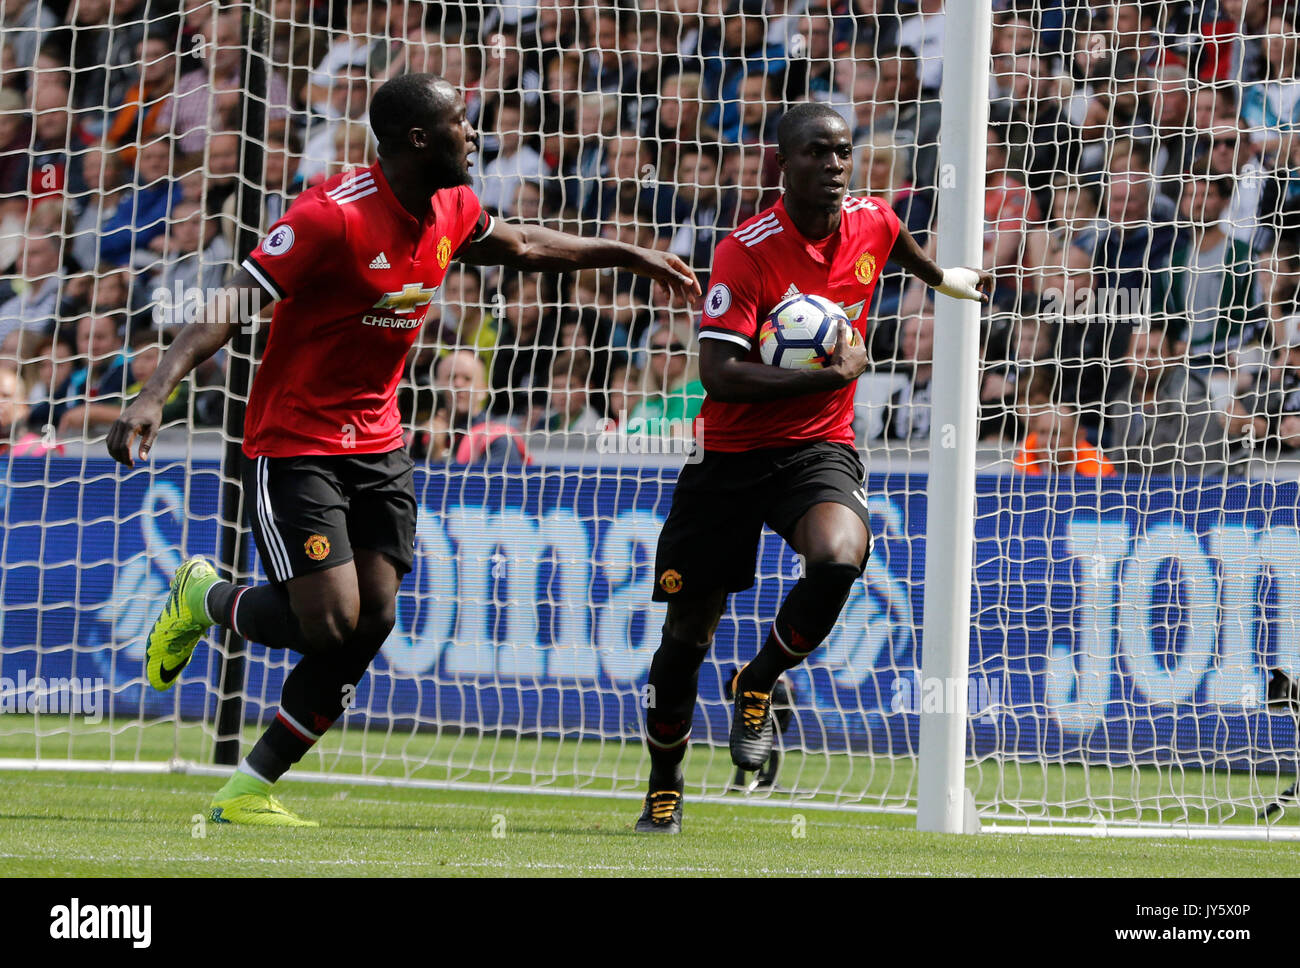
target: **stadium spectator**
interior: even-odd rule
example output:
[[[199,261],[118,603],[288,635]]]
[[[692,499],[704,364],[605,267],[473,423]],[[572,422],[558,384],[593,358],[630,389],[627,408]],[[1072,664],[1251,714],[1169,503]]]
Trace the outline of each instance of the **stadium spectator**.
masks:
[[[569,350],[556,354],[550,366],[545,408],[530,420],[530,429],[535,432],[588,435],[599,433],[607,429],[607,422],[590,403],[591,354]]]
[[[78,319],[76,329],[75,354],[66,366],[56,362],[52,368],[53,390],[32,408],[30,422],[33,427],[60,426],[67,409],[95,398],[103,381],[108,380],[107,387],[121,392],[124,363],[120,330],[121,317],[91,314]]]
[[[22,260],[23,265],[21,279],[14,281],[15,294],[0,306],[0,340],[15,330],[41,330],[50,324],[57,309],[60,296],[60,240],[55,237],[42,235],[26,239]]]
[[[513,205],[513,221],[523,224],[544,224],[547,220],[545,216],[544,193],[541,183],[537,180],[524,180],[518,184]]]
[[[348,130],[351,123],[365,118],[369,102],[367,71],[364,61],[340,65],[337,69],[330,92],[331,116],[308,129],[308,136],[297,170],[297,181],[306,188],[331,175],[335,163],[345,160],[345,156],[338,151],[337,144],[339,132]]]
[[[1050,207],[1052,182],[1059,172],[1076,170],[1080,147],[1063,106],[1062,81],[1045,58],[1033,53],[1021,53],[1014,58],[1011,91],[1011,101],[1004,126],[1009,153],[1042,211]]]
[[[743,78],[750,74],[779,73],[784,67],[785,51],[767,43],[764,19],[764,0],[728,0],[722,22],[723,26],[720,49],[704,52],[702,58],[702,96],[707,107],[703,119],[708,126],[720,133],[721,140],[731,143],[741,140],[741,118],[740,95]]]
[[[1029,430],[1013,464],[1015,472],[1034,477],[1074,474],[1089,477],[1110,477],[1116,474],[1115,466],[1089,442],[1079,424],[1077,408],[1074,404],[1047,395],[1031,393],[1025,409],[1025,422]]]
[[[184,321],[175,317],[175,313],[184,309],[183,301],[188,290],[200,290],[206,302],[207,295],[221,285],[233,253],[226,239],[217,231],[217,219],[205,217],[200,205],[192,202],[181,202],[173,208],[161,262],[152,281],[153,288],[164,290],[170,299],[172,314],[155,322],[162,327],[175,325]]]
[[[10,175],[17,180],[3,187],[5,194],[27,194],[33,207],[62,194],[65,189],[78,193],[82,187],[75,172],[70,170],[72,157],[92,144],[91,138],[82,126],[74,121],[69,108],[69,88],[51,77],[29,91],[33,121],[30,163],[26,169]]]
[[[644,9],[626,17],[621,41],[624,54],[624,64],[630,75],[622,89],[621,126],[642,134],[652,135],[661,91],[668,78],[687,69],[699,69],[693,60],[681,57],[678,50],[677,22],[671,14]]]
[[[113,211],[101,224],[100,260],[113,265],[133,264],[139,268],[156,262],[156,252],[150,248],[150,242],[164,234],[169,209],[181,196],[181,186],[172,179],[172,150],[170,140],[164,136],[142,147],[137,160],[135,184],[122,195]]]
[[[1032,384],[1050,381],[1045,390],[1051,399],[1059,399],[1062,379],[1051,361],[1056,357],[1058,327],[1055,321],[1043,315],[1027,315],[1011,314],[1001,326],[996,318],[990,329],[987,354],[980,385],[980,437],[986,440],[1015,440],[1021,436],[1017,418],[1017,407],[1028,402]]]
[[[1155,317],[1148,324],[1132,328],[1128,349],[1126,381],[1118,381],[1105,409],[1103,444],[1119,469],[1131,476],[1153,475],[1192,478],[1221,476],[1226,470],[1227,446],[1224,422],[1214,410],[1206,382],[1178,356],[1166,327]]]
[[[1145,149],[1130,144],[1127,154],[1115,153],[1107,179],[1104,222],[1076,234],[1073,243],[1091,258],[1097,297],[1093,304],[1096,320],[1066,328],[1063,348],[1067,358],[1081,360],[1077,400],[1084,410],[1083,419],[1089,420],[1092,406],[1104,399],[1107,368],[1126,354],[1131,325],[1153,313],[1163,314],[1169,311],[1172,287],[1171,265],[1176,232],[1176,207],[1170,199],[1155,192]]]
[[[794,48],[788,50],[788,61],[784,74],[784,94],[787,101],[795,102],[805,100],[834,101],[835,86],[834,81],[833,19],[827,7],[810,6],[797,22],[797,41]],[[845,121],[852,125],[852,120],[847,116]]]
[[[1244,85],[1241,102],[1241,118],[1249,132],[1257,153],[1269,163],[1276,156],[1285,135],[1300,130],[1300,59],[1300,39],[1294,21],[1295,11],[1286,17],[1281,10],[1275,10],[1268,19],[1264,50],[1264,74],[1261,80]]]
[[[1236,348],[1247,335],[1247,322],[1253,303],[1254,257],[1248,242],[1230,237],[1222,220],[1233,193],[1233,181],[1225,176],[1195,176],[1185,185],[1181,212],[1190,225],[1181,232],[1171,261],[1174,266],[1172,309],[1181,323],[1173,331],[1175,352],[1186,353],[1190,365],[1197,368],[1226,366],[1228,353]]]
[[[659,100],[658,125],[654,140],[657,146],[659,171],[666,173],[676,171],[677,151],[680,145],[716,139],[717,135],[702,122],[702,79],[700,74],[687,72],[669,78],[665,83]]]
[[[74,208],[74,221],[67,242],[73,259],[79,267],[91,269],[101,262],[101,242],[104,224],[116,211],[120,202],[132,191],[120,162],[121,154],[107,149],[100,143],[88,147],[77,160],[86,191],[68,197]]]
[[[650,142],[628,131],[623,131],[602,142],[601,179],[597,187],[588,195],[583,214],[584,219],[602,221],[611,217],[615,210],[632,211],[644,206],[652,206],[659,197],[667,198],[667,192],[660,192]],[[668,222],[671,212],[665,210],[663,220]]]
[[[703,403],[705,391],[698,375],[698,355],[694,343],[694,333],[687,314],[663,310],[649,337],[646,353],[644,398],[631,412],[624,430],[664,437],[687,437],[693,435],[693,423]]]
[[[1025,185],[1008,170],[1009,161],[1005,145],[999,132],[991,126],[986,133],[985,224],[982,266],[995,274],[1003,284],[994,288],[993,304],[1011,305],[1015,298],[1015,282],[1024,266],[1027,235],[1031,228],[1042,222],[1042,214],[1038,203]]]
[[[927,439],[930,435],[934,332],[933,310],[927,305],[920,313],[906,317],[900,322],[898,339],[899,369],[907,375],[907,380],[892,396],[885,424],[885,436],[897,440]]]
[[[138,77],[129,88],[108,125],[103,139],[106,145],[120,152],[123,164],[133,165],[139,145],[150,141],[160,134],[182,135],[189,132],[177,130],[173,123],[174,99],[177,83],[178,60],[170,39],[159,33],[145,34],[136,46],[136,60],[138,64]]]
[[[17,367],[0,363],[0,457],[40,456],[52,450],[62,454],[62,446],[49,446],[40,436],[26,429],[30,410],[25,382]]]
[[[488,372],[491,372],[492,358],[498,338],[498,318],[485,305],[482,270],[475,266],[457,263],[447,274],[439,291],[440,300],[438,316],[441,343],[472,350],[480,356]]]
[[[203,46],[203,68],[184,73],[177,85],[173,127],[180,134],[179,149],[182,154],[192,156],[203,150],[206,141],[215,133],[240,131],[242,127],[241,112],[243,84],[244,46],[240,11],[232,8],[216,14],[213,42]],[[280,72],[273,68],[267,75],[267,129],[282,135],[289,120],[291,102],[286,81]]]
[[[707,288],[708,268],[712,262],[713,250],[731,228],[721,223],[721,193],[718,181],[720,154],[716,143],[679,145],[674,181],[676,185],[675,220],[677,227],[668,245],[668,251],[678,255],[697,270],[702,285]]]
[[[940,121],[940,105],[938,99],[922,94],[916,52],[907,46],[881,51],[877,68],[876,103],[870,135],[883,133],[893,138],[896,144],[909,150],[908,169],[912,183],[919,192],[935,188],[938,156],[938,140]]]
[[[18,195],[16,188],[28,184],[30,160],[29,151],[32,136],[30,115],[27,111],[27,103],[17,89],[0,87],[0,193]],[[4,205],[6,214],[12,211],[20,220],[26,209],[25,199],[5,197],[0,203]]]
[[[1225,217],[1229,225],[1229,234],[1250,244],[1256,252],[1262,247],[1259,226],[1259,216],[1267,175],[1243,122],[1235,121],[1228,124],[1216,125],[1209,133],[1209,153],[1197,159],[1194,169],[1196,173],[1231,176],[1235,185],[1233,197]]]
[[[1207,0],[1200,25],[1201,42],[1196,60],[1197,75],[1202,82],[1223,82],[1243,79],[1245,45],[1242,34],[1245,0]]]
[[[1156,69],[1151,78],[1142,83],[1142,95],[1147,105],[1156,147],[1152,166],[1160,191],[1176,200],[1183,179],[1191,171],[1199,146],[1194,124],[1189,76],[1185,68],[1175,64],[1168,64]]]
[[[621,53],[619,11],[618,7],[596,4],[580,7],[580,49],[585,50],[584,65],[581,87],[584,91],[616,94],[621,90],[624,80],[624,67]]]
[[[264,147],[264,183],[260,198],[262,209],[259,230],[265,231],[283,215],[291,202],[290,187],[293,177],[294,163],[290,155],[290,146],[282,135],[270,134]],[[236,212],[239,199],[237,192],[230,192],[221,208],[221,232],[232,252],[235,244],[237,227]],[[183,191],[182,202],[198,202],[201,198],[201,192],[195,196]],[[200,172],[196,184],[202,189],[205,179]],[[182,179],[182,188],[186,188],[186,179],[192,179],[196,173],[191,173]]]
[[[930,92],[938,92],[943,72],[944,0],[917,0],[915,13],[905,17],[899,23],[897,46],[910,48],[919,60],[919,77],[921,89]]]
[[[527,414],[533,389],[542,385],[549,365],[553,333],[542,331],[544,284],[536,273],[505,272],[501,278],[502,316],[497,320],[498,340],[492,362],[491,385],[494,394],[493,407],[495,414],[523,417]]]
[[[53,334],[46,334],[39,337],[34,343],[31,356],[32,361],[24,371],[25,377],[30,376],[28,399],[30,405],[27,424],[30,429],[43,433],[47,424],[53,431],[53,425],[48,419],[52,403],[60,389],[66,387],[73,372],[77,367],[76,349],[75,342],[71,339]]]
[[[347,4],[347,27],[337,33],[323,58],[308,79],[306,98],[311,114],[323,120],[333,120],[348,116],[348,112],[339,105],[335,90],[337,78],[353,66],[361,67],[364,71],[369,62],[372,48],[387,48],[386,29],[389,7],[388,3],[373,3],[364,1]]]
[[[891,137],[882,132],[871,136],[859,150],[854,169],[854,189],[886,201],[921,246],[928,245],[931,214],[929,199],[933,196],[915,192],[910,180],[907,150],[898,146]],[[879,319],[894,315],[898,310],[907,280],[900,267],[890,260],[883,269],[874,294],[872,318]],[[880,351],[877,358],[888,355],[888,351]]]
[[[147,328],[138,328],[132,332],[130,358],[124,369],[115,373],[124,386],[103,385],[103,391],[87,402],[73,404],[64,411],[58,425],[60,437],[79,434],[89,435],[116,420],[126,403],[138,395],[144,384],[156,370],[164,349],[170,342],[169,336]],[[175,388],[163,405],[162,420],[164,424],[185,419],[189,411],[189,378]]]
[[[868,138],[872,129],[877,105],[875,94],[877,84],[876,57],[875,49],[868,40],[862,40],[854,47],[852,57],[837,58],[834,63],[835,87],[832,102],[839,110],[844,104],[850,107],[848,120],[856,143]]]
[[[485,369],[479,357],[472,351],[457,348],[439,359],[435,372],[435,385],[439,387],[439,406],[433,417],[427,453],[431,460],[448,460],[463,464],[485,463],[496,467],[522,464],[528,460],[526,444],[512,425],[493,419],[487,410],[489,395]]]
[[[768,198],[769,192],[764,183],[765,150],[758,145],[740,145],[723,150],[720,184],[725,186],[722,195],[719,223],[729,231],[756,215],[771,204]]]
[[[605,402],[604,409],[607,425],[611,422],[616,426],[626,426],[630,414],[640,406],[644,396],[644,373],[624,359],[618,359],[610,366],[604,394]]]
[[[541,156],[523,137],[526,128],[521,101],[516,97],[504,97],[496,105],[495,120],[499,150],[496,156],[480,168],[473,169],[475,191],[484,207],[493,210],[505,218],[514,215],[513,207],[520,183],[526,180],[535,179],[548,174]]]
[[[1245,394],[1231,401],[1226,420],[1226,432],[1242,456],[1274,460],[1300,449],[1300,333],[1292,332],[1277,348],[1269,364],[1261,368]]]

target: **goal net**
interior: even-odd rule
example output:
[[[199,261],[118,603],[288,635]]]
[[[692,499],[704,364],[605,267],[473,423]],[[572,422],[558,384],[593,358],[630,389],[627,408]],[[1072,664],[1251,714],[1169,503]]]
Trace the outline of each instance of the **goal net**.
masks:
[[[472,176],[483,205],[506,219],[673,251],[692,265],[705,287],[717,242],[781,195],[775,126],[790,103],[826,101],[854,133],[853,195],[881,198],[931,254],[946,204],[984,205],[983,267],[996,278],[981,324],[974,574],[968,682],[926,682],[920,672],[925,564],[927,463],[954,431],[930,421],[933,294],[888,261],[864,312],[871,365],[858,382],[855,433],[865,462],[875,550],[827,643],[784,679],[777,758],[762,773],[737,775],[727,753],[727,673],[753,656],[803,564],[775,534],[764,532],[754,588],[731,598],[702,671],[686,794],[843,809],[916,810],[919,721],[964,694],[969,702],[967,782],[983,822],[1001,829],[1294,836],[1300,665],[1300,179],[1300,88],[1295,10],[1259,0],[995,2],[985,184],[939,164],[945,14],[942,0],[676,0],[600,4],[534,0],[371,3],[33,0],[4,4],[0,70],[0,765],[13,768],[217,769],[269,724],[295,656],[211,634],[173,691],[158,694],[143,679],[144,640],[179,564],[200,553],[243,582],[266,580],[238,500],[238,421],[269,321],[259,321],[190,376],[167,403],[166,425],[150,458],[128,470],[107,458],[106,429],[207,297],[299,193],[340,171],[377,160],[365,108],[377,85],[401,72],[438,72],[460,91],[481,141]],[[399,394],[419,503],[415,569],[402,584],[396,627],[340,719],[291,777],[640,797],[648,774],[642,735],[646,677],[664,614],[650,599],[654,551],[701,402],[695,315],[623,270],[523,273],[455,264],[429,306]]]

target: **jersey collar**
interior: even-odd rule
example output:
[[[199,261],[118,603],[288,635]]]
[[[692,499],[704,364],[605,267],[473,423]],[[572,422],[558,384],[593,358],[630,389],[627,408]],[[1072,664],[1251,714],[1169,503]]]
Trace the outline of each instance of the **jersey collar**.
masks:
[[[418,220],[402,205],[393,192],[382,169],[381,163],[377,160],[370,168],[374,176],[378,192],[384,203],[394,214],[401,221],[413,229],[421,229],[433,223],[434,217],[432,197],[429,201],[429,206],[423,220]]]
[[[842,236],[844,224],[843,212],[836,232],[820,240],[810,240],[800,232],[789,215],[784,204],[784,193],[773,206],[776,216],[785,229],[790,232],[811,259],[821,264],[829,266],[838,248],[839,241]]]

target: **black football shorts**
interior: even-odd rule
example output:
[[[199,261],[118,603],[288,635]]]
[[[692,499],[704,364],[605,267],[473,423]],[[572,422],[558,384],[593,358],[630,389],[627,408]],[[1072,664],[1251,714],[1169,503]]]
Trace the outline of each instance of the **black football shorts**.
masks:
[[[761,532],[764,523],[789,543],[799,519],[812,507],[821,503],[837,503],[854,510],[867,528],[869,558],[871,543],[871,528],[865,488],[865,468],[854,447],[846,444],[822,441],[796,446],[731,453],[707,451],[699,463],[685,465],[679,476],[669,514],[662,529],[656,553],[653,599],[662,602],[723,589],[731,594],[754,585]]]
[[[245,457],[243,476],[245,504],[264,569],[273,584],[353,561],[355,547],[384,553],[398,564],[403,575],[413,567],[417,506],[414,494],[413,463],[405,448],[386,453],[290,457]]]

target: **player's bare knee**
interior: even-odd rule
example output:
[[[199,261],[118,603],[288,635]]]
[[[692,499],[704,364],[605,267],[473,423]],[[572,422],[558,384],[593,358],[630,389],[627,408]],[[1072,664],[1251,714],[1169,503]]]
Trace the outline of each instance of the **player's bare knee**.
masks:
[[[356,631],[356,637],[381,645],[387,638],[395,626],[396,622],[396,602],[390,602],[383,606],[363,611],[357,620]]]

